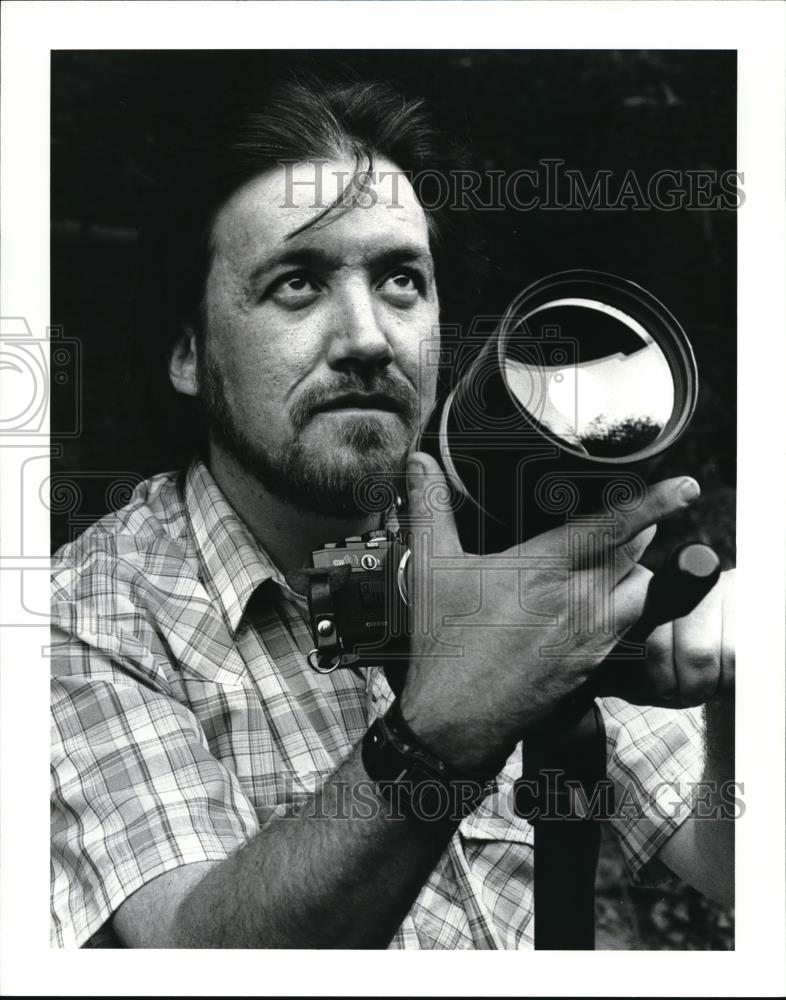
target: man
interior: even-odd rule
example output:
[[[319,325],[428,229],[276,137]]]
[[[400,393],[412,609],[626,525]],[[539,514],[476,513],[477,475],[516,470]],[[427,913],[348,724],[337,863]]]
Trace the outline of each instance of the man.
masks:
[[[439,322],[438,282],[446,241],[439,217],[424,211],[408,178],[434,160],[434,140],[420,109],[380,86],[312,89],[294,84],[233,123],[213,150],[200,152],[158,221],[150,271],[162,286],[147,326],[168,335],[169,379],[177,392],[199,404],[205,433],[201,455],[183,475],[161,475],[141,485],[128,507],[96,525],[58,555],[54,577],[53,941],[59,945],[120,943],[133,947],[299,947],[512,948],[532,945],[532,829],[510,809],[510,791],[528,733],[548,723],[612,648],[608,629],[586,630],[562,659],[539,655],[569,611],[569,593],[602,586],[619,635],[640,615],[649,574],[637,564],[659,521],[695,500],[699,487],[690,479],[656,484],[640,508],[619,521],[612,585],[595,560],[577,555],[569,582],[560,570],[526,570],[527,609],[543,616],[543,627],[516,628],[519,572],[461,552],[450,511],[432,510],[427,496],[443,480],[436,462],[420,452],[407,460],[413,536],[411,578],[415,615],[405,687],[395,700],[379,668],[318,675],[306,663],[310,642],[301,602],[284,581],[322,543],[381,527],[360,501],[357,485],[370,476],[390,479],[403,468],[422,412],[434,397],[435,379],[419,361]],[[647,797],[670,782],[730,777],[730,724],[733,657],[725,579],[694,613],[653,633],[635,701],[693,706],[712,699],[705,755],[696,713],[639,708],[611,698],[606,703],[611,775]],[[654,878],[667,867],[714,895],[729,893],[731,826],[651,810],[642,818],[619,817],[615,825],[632,872]],[[498,788],[430,821],[381,781],[369,733],[397,734],[443,774],[481,785],[496,776]],[[449,622],[474,610],[480,584],[497,614],[491,626],[462,628]],[[559,530],[528,542],[519,556],[564,554],[566,535]],[[434,554],[458,559],[462,570],[428,575],[421,557],[424,538]],[[317,172],[325,194],[314,198]]]

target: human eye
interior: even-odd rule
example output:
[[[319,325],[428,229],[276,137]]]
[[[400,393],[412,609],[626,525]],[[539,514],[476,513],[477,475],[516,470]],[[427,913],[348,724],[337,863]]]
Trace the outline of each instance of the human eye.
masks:
[[[313,302],[320,293],[320,288],[315,278],[306,271],[295,271],[283,275],[274,282],[268,293],[275,302],[288,308],[296,309],[301,308]]]
[[[379,291],[391,302],[396,305],[403,306],[414,305],[417,300],[425,292],[425,279],[416,269],[405,267],[400,267],[388,273],[378,286]]]

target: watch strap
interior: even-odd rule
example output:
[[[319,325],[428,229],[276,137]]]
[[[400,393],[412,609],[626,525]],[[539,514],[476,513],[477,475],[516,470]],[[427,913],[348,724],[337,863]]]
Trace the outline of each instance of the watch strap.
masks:
[[[399,704],[396,699],[387,713],[376,720],[365,734],[362,746],[362,760],[367,773],[387,799],[398,803],[407,814],[423,821],[459,821],[474,810],[481,801],[496,788],[496,781],[460,772],[437,757],[422,745],[403,718]]]

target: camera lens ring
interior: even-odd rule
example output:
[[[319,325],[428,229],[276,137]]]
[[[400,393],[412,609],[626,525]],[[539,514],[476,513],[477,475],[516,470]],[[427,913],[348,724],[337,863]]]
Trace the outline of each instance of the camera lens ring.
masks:
[[[505,363],[509,353],[508,345],[517,328],[529,318],[549,306],[567,300],[583,300],[582,304],[593,303],[595,308],[614,314],[633,330],[638,324],[663,353],[670,370],[674,387],[675,399],[671,414],[662,431],[655,440],[637,452],[618,456],[596,455],[589,456],[594,464],[610,466],[625,466],[649,460],[665,451],[677,441],[689,424],[696,405],[698,393],[698,376],[694,353],[686,334],[675,317],[659,299],[634,282],[606,272],[578,269],[557,272],[532,283],[514,298],[501,321],[497,336],[496,353],[502,380],[512,404],[524,420],[562,450],[577,455],[577,450],[547,428],[523,406],[508,382]]]
[[[407,608],[410,607],[409,590],[406,574],[411,555],[411,551],[408,547],[402,556],[397,569],[397,588],[402,601]]]

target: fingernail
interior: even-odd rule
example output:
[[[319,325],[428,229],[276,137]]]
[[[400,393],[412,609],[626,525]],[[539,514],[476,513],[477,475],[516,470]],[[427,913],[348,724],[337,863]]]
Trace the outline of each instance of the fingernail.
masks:
[[[694,479],[687,477],[681,482],[678,491],[679,496],[682,502],[686,505],[693,503],[699,496],[701,491],[699,485]]]

